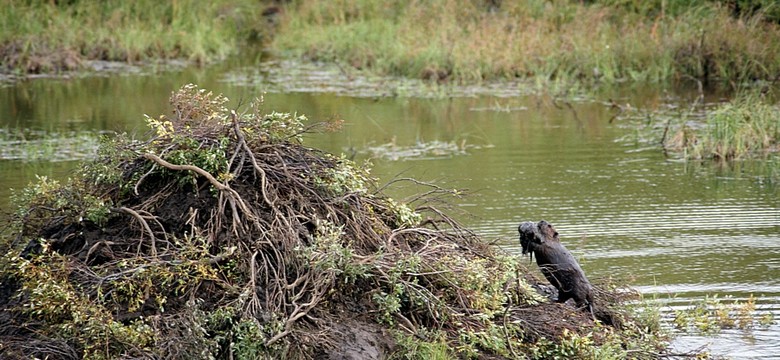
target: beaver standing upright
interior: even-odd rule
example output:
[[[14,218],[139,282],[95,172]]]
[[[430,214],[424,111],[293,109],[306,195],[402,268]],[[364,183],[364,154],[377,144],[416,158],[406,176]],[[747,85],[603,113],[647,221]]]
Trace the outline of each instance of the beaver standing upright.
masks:
[[[563,303],[570,299],[574,299],[578,308],[587,309],[593,316],[593,289],[585,274],[574,257],[561,243],[557,232],[551,224],[543,220],[535,224],[531,221],[520,224],[518,230],[520,234],[520,241],[522,248],[522,254],[531,253],[531,258],[536,257],[537,264],[545,277],[559,292],[557,302]]]

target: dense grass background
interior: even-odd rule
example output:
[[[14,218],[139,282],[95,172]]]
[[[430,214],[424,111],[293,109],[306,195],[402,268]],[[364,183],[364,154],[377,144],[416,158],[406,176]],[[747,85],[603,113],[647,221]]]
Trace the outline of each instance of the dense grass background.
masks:
[[[7,70],[28,73],[44,73],[78,68],[83,60],[88,59],[134,62],[149,60],[178,58],[197,63],[217,61],[237,52],[245,40],[262,31],[261,13],[264,8],[256,1],[245,0],[229,1],[224,0],[210,1],[184,0],[159,1],[149,0],[125,1],[117,0],[95,1],[46,1],[40,0],[24,1],[2,0],[0,15],[0,65]]]
[[[776,80],[780,73],[780,6],[768,0],[649,0],[599,0],[595,1],[549,0],[512,1],[490,0],[396,0],[379,2],[368,0],[301,0],[285,2],[246,0],[175,0],[168,1],[0,0],[0,64],[7,72],[42,73],[79,68],[85,58],[132,62],[175,58],[201,64],[220,60],[239,51],[248,39],[267,38],[272,26],[265,14],[281,9],[279,26],[270,48],[283,56],[304,57],[315,60],[334,61],[375,72],[418,78],[469,82],[505,78],[548,78],[581,80],[655,82],[691,77],[698,79],[736,82],[758,79]]]
[[[340,0],[327,2],[300,0],[288,4],[281,27],[271,46],[279,53],[318,60],[342,62],[358,68],[367,68],[381,73],[442,80],[475,81],[487,79],[525,77],[568,78],[583,80],[654,82],[688,77],[735,82],[757,79],[775,79],[780,73],[780,27],[763,17],[773,6],[754,11],[737,10],[733,4],[705,1],[690,2],[672,1],[631,1],[609,0],[592,3],[535,0],[519,2],[474,0],[470,1],[442,0],[425,1],[405,0],[378,2],[367,0]]]

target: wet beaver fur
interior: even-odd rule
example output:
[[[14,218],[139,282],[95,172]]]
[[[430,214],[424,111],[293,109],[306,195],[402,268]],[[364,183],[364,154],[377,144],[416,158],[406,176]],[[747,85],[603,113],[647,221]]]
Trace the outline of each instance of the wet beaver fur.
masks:
[[[558,297],[557,302],[564,303],[569,299],[574,299],[577,307],[587,310],[593,315],[593,289],[585,274],[574,257],[560,242],[558,233],[551,224],[543,219],[537,223],[529,222],[523,222],[518,228],[522,250],[522,254],[530,253],[531,259],[536,256],[537,264],[545,277],[558,291]]]

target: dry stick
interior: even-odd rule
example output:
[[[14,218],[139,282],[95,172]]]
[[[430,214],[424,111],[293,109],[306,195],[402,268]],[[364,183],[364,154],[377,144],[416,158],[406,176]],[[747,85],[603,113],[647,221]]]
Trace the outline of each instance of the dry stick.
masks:
[[[442,306],[443,309],[449,311],[450,313],[454,313],[454,310],[448,305],[442,301],[441,301],[429,290],[423,286],[419,284],[412,283],[411,281],[403,281],[404,286],[405,286],[410,290],[414,291],[420,296],[426,299],[426,307],[431,317],[434,321],[440,317],[438,311],[434,309],[432,304],[435,303]],[[431,281],[426,279],[429,283]]]
[[[290,330],[285,326],[286,329],[273,337],[266,342],[266,346],[270,346],[271,345],[282,338],[290,333]]]
[[[403,328],[409,333],[414,335],[419,336],[419,333],[417,329],[408,318],[404,316],[403,316],[400,312],[395,314],[398,319],[402,320],[403,324],[399,323],[398,325]]]
[[[507,304],[503,316],[503,327],[502,327],[507,345],[510,351],[514,358],[520,358],[513,348],[507,327],[507,321],[508,313],[510,309],[513,304],[512,299],[510,294],[507,294]]]
[[[251,316],[255,317],[259,311],[262,311],[262,306],[260,305],[260,301],[256,294],[257,290],[256,281],[256,258],[259,252],[255,251],[252,255],[250,262],[250,285],[252,296],[247,305],[246,311],[249,311]]]
[[[155,222],[160,229],[165,229],[165,228],[162,223],[157,219],[159,218],[155,216],[147,211],[143,210],[138,210],[139,215],[145,216],[149,218]],[[164,240],[166,241],[166,250],[169,248],[170,242],[168,238],[168,234],[167,233],[163,231]]]
[[[238,162],[234,171],[234,174],[240,174],[243,168],[243,163],[245,158],[245,154],[244,153],[240,151],[242,147],[241,144],[236,144],[233,154],[230,159],[228,163],[228,170],[232,169],[235,162],[235,161],[239,154],[241,154],[241,158],[239,162]]]
[[[302,317],[307,315],[307,314],[320,300],[325,292],[321,287],[311,290],[315,292],[312,296],[312,300],[304,304],[295,304],[295,309],[288,318],[285,323],[285,330],[277,334],[266,342],[266,346],[270,346],[274,343],[290,333],[293,323]]]
[[[238,211],[236,207],[235,201],[231,198],[226,202],[230,205],[232,217],[232,226],[233,232],[238,238],[238,229],[241,223],[241,219],[239,218]],[[225,193],[221,191],[219,197],[220,203],[224,204],[225,203],[224,199]]]
[[[254,215],[237,192],[228,186],[223,184],[218,181],[208,172],[194,165],[178,165],[170,163],[153,154],[147,153],[142,155],[145,158],[153,161],[160,165],[172,170],[183,171],[183,170],[192,171],[206,178],[217,189],[230,195],[230,201],[234,215],[234,223],[236,220],[237,212],[235,208],[235,202],[237,202],[240,209],[242,211],[251,219],[255,222],[257,221]]]
[[[170,163],[155,155],[150,153],[146,153],[141,156],[145,158],[153,161],[169,169],[179,171],[186,170],[195,172],[204,177],[215,187],[222,191],[226,191],[236,193],[229,187],[224,185],[215,179],[211,174],[204,170],[196,166],[192,165],[177,165]]]
[[[226,260],[234,255],[236,251],[236,247],[229,247],[226,252],[221,253],[215,256],[211,256],[208,262],[210,265],[214,265],[222,262]]]
[[[219,234],[223,226],[223,214],[225,214],[225,203],[222,201],[218,201],[216,209],[212,209],[210,218],[213,219],[213,225],[211,226],[210,233],[213,234]],[[235,234],[235,227],[233,230]]]
[[[259,166],[252,150],[251,150],[246,142],[245,138],[239,124],[237,115],[235,111],[231,111],[231,118],[234,125],[234,129],[237,137],[238,137],[240,146],[242,146],[245,151],[249,156],[255,170],[260,174],[261,178],[261,193],[265,202],[270,206],[268,207],[274,208],[274,203],[268,199],[266,190],[266,186],[267,180],[265,171]]]
[[[407,177],[396,177],[386,183],[375,191],[375,193],[379,193],[383,191],[387,188],[395,183],[404,181],[408,181],[413,183],[417,185],[421,185],[438,189],[442,188],[434,184]]]
[[[155,257],[157,256],[156,249],[156,239],[150,227],[144,218],[136,211],[126,207],[122,207],[118,208],[111,208],[110,211],[122,212],[130,215],[137,219],[141,224],[144,229],[149,233],[151,240],[151,248],[152,256]],[[140,254],[140,247],[143,242],[144,241],[140,241],[139,243],[137,252]],[[143,240],[143,232],[140,240]]]
[[[95,244],[91,246],[86,255],[85,262],[89,263],[89,259],[91,255],[100,245],[104,245],[109,248],[111,248],[109,247],[116,244],[112,241],[102,240],[95,243]]]
[[[440,199],[447,195],[460,198],[459,192],[456,190],[451,190],[439,188],[437,189],[433,189],[408,198],[406,199],[407,203],[413,203],[422,200],[423,204],[435,201],[434,200],[433,195],[438,195],[436,199]],[[444,201],[443,199],[439,201]]]
[[[272,242],[266,240],[260,241],[273,249],[273,254],[277,260],[276,266],[273,266],[268,256],[269,255],[262,251],[258,253],[263,257],[263,274],[265,274],[266,302],[267,311],[274,313],[283,309],[285,305],[284,294],[284,289],[276,281],[274,284],[276,289],[271,289],[272,281],[271,279],[280,279],[279,268],[285,267],[283,258],[280,252]],[[273,291],[269,294],[269,289]]]
[[[278,341],[289,334],[293,323],[300,318],[306,315],[313,306],[313,305],[305,310],[300,310],[306,305],[310,305],[311,303],[306,304],[302,305],[295,304],[295,309],[287,320],[284,324],[284,331],[281,332],[275,335],[271,338],[266,341],[265,345],[270,346],[274,343]]]
[[[419,235],[437,236],[439,232],[424,228],[407,228],[405,229],[401,229],[393,230],[391,234],[386,241],[390,245],[393,240],[399,235],[407,233],[416,233]]]
[[[452,235],[459,239],[464,241],[476,236],[470,229],[463,228],[454,220],[435,207],[431,206],[422,206],[416,209],[416,212],[429,211],[437,215],[439,218],[436,222],[432,222],[437,232],[446,234],[444,230],[440,229],[435,223],[439,222],[447,224],[453,232]],[[461,242],[451,241],[460,246],[464,247],[467,251],[473,252],[473,250],[464,246]],[[479,255],[483,258],[485,256]]]
[[[185,222],[185,225],[189,224],[190,226],[190,232],[192,236],[195,236],[197,228],[195,224],[196,224],[196,222],[198,210],[191,207],[189,209],[189,216]]]
[[[152,166],[148,172],[143,175],[139,179],[136,183],[134,187],[134,193],[137,197],[139,195],[139,191],[138,190],[139,186],[147,176],[149,176],[155,169],[155,165],[152,165]]]

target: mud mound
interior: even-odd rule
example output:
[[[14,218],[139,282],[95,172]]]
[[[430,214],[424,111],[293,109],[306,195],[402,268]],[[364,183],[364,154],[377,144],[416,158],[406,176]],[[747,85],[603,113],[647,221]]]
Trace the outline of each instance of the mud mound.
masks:
[[[133,141],[120,136],[103,144],[98,157],[64,185],[44,178],[17,196],[21,206],[11,236],[0,243],[5,255],[0,262],[0,355],[4,358],[238,358],[426,358],[438,354],[450,357],[537,357],[593,354],[604,349],[647,355],[655,353],[661,343],[657,333],[618,307],[627,298],[616,290],[605,291],[602,311],[621,321],[615,329],[593,321],[568,305],[552,304],[534,288],[538,282],[516,258],[490,246],[437,209],[435,199],[449,192],[429,184],[419,197],[402,203],[384,196],[366,170],[349,161],[301,145],[304,117],[287,114],[262,114],[259,100],[241,115],[225,108],[226,99],[189,85],[172,94],[173,116],[146,119],[155,133],[149,141]]]

